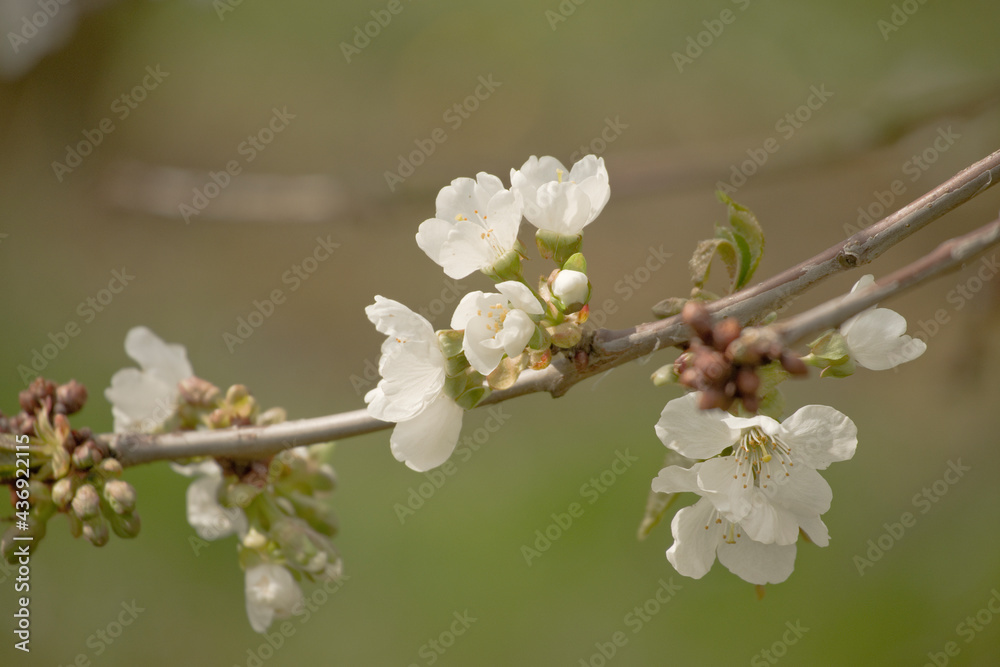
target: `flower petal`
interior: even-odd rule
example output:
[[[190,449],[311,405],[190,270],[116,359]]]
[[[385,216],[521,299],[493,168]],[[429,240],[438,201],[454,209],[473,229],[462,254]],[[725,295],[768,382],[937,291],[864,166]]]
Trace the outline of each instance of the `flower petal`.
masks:
[[[921,340],[912,338],[906,334],[906,321],[904,317],[891,309],[875,308],[860,313],[843,324],[841,330],[855,362],[871,370],[886,370],[921,356],[926,349],[926,344]]]
[[[793,460],[822,471],[834,462],[847,460],[853,457],[857,446],[857,427],[850,418],[832,407],[820,405],[809,405],[801,408],[783,422],[779,432],[775,434],[782,442],[790,448]]]
[[[188,523],[194,528],[199,537],[205,540],[214,540],[234,534],[244,535],[249,528],[245,514],[239,508],[224,508],[218,501],[218,493],[223,481],[221,475],[207,475],[197,479],[189,485],[186,494],[186,510]]]
[[[666,553],[667,559],[680,574],[697,579],[701,578],[710,570],[716,559],[716,552],[722,540],[723,524],[716,522],[716,513],[714,507],[706,499],[701,499],[695,505],[679,510],[672,519],[671,526],[674,542]]]
[[[496,287],[501,294],[508,299],[513,308],[518,309],[530,314],[541,315],[545,312],[538,300],[527,286],[517,281],[507,281],[496,284]]]
[[[735,538],[734,543],[722,542],[718,548],[718,560],[732,572],[747,582],[760,585],[781,583],[787,579],[793,571],[797,545],[762,544],[754,541],[745,535]]]
[[[720,410],[701,410],[697,407],[698,393],[692,393],[667,403],[655,428],[657,435],[666,446],[689,458],[696,459],[708,459],[735,443],[739,435],[739,431],[734,431],[721,420],[727,413]]]
[[[440,465],[446,461],[454,450],[457,443],[462,423],[463,409],[456,404],[454,400],[442,394],[422,412],[411,419],[397,423],[390,439],[391,450],[394,457],[415,471],[424,472]]]
[[[502,330],[497,335],[497,339],[502,345],[503,349],[509,357],[515,357],[522,353],[534,334],[536,328],[534,323],[523,310],[510,310],[504,321]]]
[[[246,611],[252,627],[257,633],[264,633],[275,618],[288,618],[295,609],[304,603],[304,597],[301,590],[288,570],[280,565],[272,564],[260,564],[247,569],[245,579]]]

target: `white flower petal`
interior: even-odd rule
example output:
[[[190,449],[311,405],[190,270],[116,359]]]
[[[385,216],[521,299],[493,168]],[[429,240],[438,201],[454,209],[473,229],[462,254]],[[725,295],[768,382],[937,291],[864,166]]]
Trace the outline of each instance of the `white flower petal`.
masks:
[[[671,526],[674,542],[666,553],[667,559],[680,574],[697,579],[701,578],[710,570],[716,559],[716,552],[722,539],[723,526],[715,521],[716,511],[708,500],[702,499],[692,506],[679,510],[672,519]]]
[[[498,292],[508,299],[512,307],[523,311],[529,314],[540,315],[544,314],[544,309],[538,300],[527,286],[517,281],[506,281],[497,284]]]
[[[761,490],[753,487],[750,494],[750,509],[741,520],[740,523],[747,537],[762,544],[780,544],[784,545],[793,544],[797,541],[799,533],[799,521],[796,515],[768,501],[767,496]]]
[[[194,374],[186,355],[186,349],[180,344],[167,344],[146,327],[142,326],[133,327],[127,334],[125,341],[125,349],[128,356],[138,362],[144,371],[153,373],[162,381],[173,386]]]
[[[365,310],[367,316],[379,332],[392,338],[399,337],[409,340],[436,341],[436,336],[431,324],[423,317],[397,301],[376,295],[374,304],[367,306]]]
[[[697,474],[702,464],[697,462],[690,468],[685,468],[678,466],[669,466],[661,469],[657,477],[652,480],[651,486],[652,490],[659,493],[700,492],[697,480]]]
[[[820,547],[826,547],[829,543],[829,532],[827,527],[818,516],[800,517],[800,526],[809,538],[810,541]]]
[[[490,327],[486,317],[473,317],[466,326],[463,347],[466,357],[473,369],[484,375],[488,375],[495,369],[502,359],[504,352],[501,341],[494,336],[495,332]]]
[[[399,422],[394,429],[390,441],[393,456],[415,471],[423,472],[443,464],[455,449],[461,428],[464,411],[454,400],[442,394],[422,412],[410,420]]]
[[[781,583],[787,579],[793,571],[797,545],[760,544],[745,536],[735,538],[735,543],[722,542],[718,549],[718,560],[732,572],[747,582],[760,585]]]
[[[771,480],[761,491],[773,505],[798,515],[817,516],[829,510],[832,502],[832,489],[823,477],[813,468],[805,465],[796,465],[792,467],[786,467],[786,476]],[[758,537],[753,537],[759,541],[767,541]]]
[[[219,504],[217,497],[223,479],[218,475],[207,475],[197,479],[189,485],[186,493],[187,507],[187,520],[203,540],[215,540],[234,534],[244,535],[249,527],[245,515],[239,508],[226,508]]]
[[[505,318],[502,329],[496,338],[508,356],[513,358],[521,354],[531,339],[536,329],[535,324],[523,310],[510,310]]]
[[[871,370],[886,370],[921,356],[926,349],[926,344],[905,334],[906,326],[905,318],[891,309],[875,308],[864,311],[842,325],[841,332],[844,336],[853,360],[862,366]]]
[[[694,392],[667,403],[655,428],[657,435],[666,446],[689,458],[696,459],[708,459],[735,443],[739,436],[739,431],[734,431],[722,421],[722,416],[728,414],[720,410],[701,410],[697,408],[698,395]]]
[[[289,571],[280,565],[272,564],[260,564],[247,569],[245,579],[246,611],[252,627],[257,633],[265,633],[274,619],[288,618],[296,608],[304,603],[304,597],[301,590]]]
[[[588,297],[590,289],[588,277],[582,272],[571,270],[562,270],[557,275],[552,285],[552,293],[565,304],[585,303]]]
[[[829,406],[817,405],[808,405],[799,409],[782,423],[780,432],[775,435],[791,449],[791,454],[796,461],[818,470],[826,469],[833,462],[848,460],[853,457],[857,446],[857,427],[849,417]]]
[[[590,199],[585,191],[576,184],[568,182],[549,182],[538,188],[536,201],[540,209],[540,214],[536,216],[538,229],[548,230],[567,235],[576,235],[582,233],[584,227],[593,219]]]

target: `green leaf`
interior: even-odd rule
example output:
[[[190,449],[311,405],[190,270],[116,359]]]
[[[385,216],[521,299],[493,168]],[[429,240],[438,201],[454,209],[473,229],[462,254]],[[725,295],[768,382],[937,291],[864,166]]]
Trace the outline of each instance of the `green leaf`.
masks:
[[[729,208],[729,223],[737,237],[741,238],[747,248],[750,258],[746,268],[746,273],[743,279],[743,286],[750,281],[763,255],[765,243],[763,230],[755,216],[749,209],[735,202],[722,191],[717,191],[717,198]]]
[[[653,306],[652,311],[657,318],[666,318],[680,313],[686,303],[689,299],[678,297],[669,297]]]

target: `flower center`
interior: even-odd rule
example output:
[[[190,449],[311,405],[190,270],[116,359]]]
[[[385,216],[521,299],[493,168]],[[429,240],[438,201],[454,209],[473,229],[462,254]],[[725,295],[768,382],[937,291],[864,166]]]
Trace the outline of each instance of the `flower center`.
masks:
[[[744,431],[740,439],[734,446],[733,452],[737,465],[737,473],[733,478],[742,479],[744,489],[751,483],[766,489],[769,483],[790,475],[788,468],[795,466],[791,456],[791,449],[784,443],[766,434],[758,427],[754,426]]]
[[[503,329],[503,324],[509,311],[509,309],[501,303],[497,303],[489,306],[485,314],[481,310],[477,310],[477,315],[486,318],[486,327],[492,332],[494,337]]]

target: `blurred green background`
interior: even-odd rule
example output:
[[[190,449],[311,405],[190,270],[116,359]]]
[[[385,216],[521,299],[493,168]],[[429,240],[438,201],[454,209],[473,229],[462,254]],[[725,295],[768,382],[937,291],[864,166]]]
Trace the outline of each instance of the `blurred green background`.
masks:
[[[144,323],[168,341],[184,343],[197,374],[220,385],[245,382],[265,406],[283,405],[294,418],[358,409],[381,342],[362,311],[377,293],[429,311],[445,327],[454,288],[412,242],[418,223],[433,215],[435,192],[454,178],[486,170],[504,179],[531,154],[573,159],[582,150],[602,152],[611,176],[612,199],[585,239],[596,303],[611,298],[620,309],[605,324],[618,329],[648,319],[653,303],[688,290],[686,260],[723,215],[712,190],[771,136],[780,146],[733,196],[758,214],[769,242],[758,276],[762,279],[837,242],[897,179],[906,187],[888,208],[899,208],[1000,144],[1000,7],[992,3],[581,2],[431,3],[132,1],[67,5],[28,41],[41,59],[16,54],[10,35],[39,4],[6,2],[0,102],[0,276],[5,287],[0,409],[13,413],[24,382],[18,370],[71,321],[81,330],[43,369],[48,378],[85,382],[92,400],[73,423],[110,431],[112,416],[102,393],[115,370],[130,364],[121,347],[128,328]],[[787,385],[788,408],[827,403],[853,416],[861,433],[857,456],[825,473],[835,492],[827,549],[801,543],[794,575],[757,601],[753,588],[719,566],[700,581],[679,577],[663,556],[672,541],[666,524],[641,543],[635,537],[649,487],[664,458],[652,425],[675,390],[653,388],[647,377],[671,352],[582,384],[558,401],[539,395],[503,404],[505,421],[424,504],[401,523],[395,508],[429,479],[392,460],[385,432],[343,441],[337,449],[339,535],[348,581],[272,652],[248,625],[233,537],[194,553],[184,514],[185,480],[160,463],[130,470],[144,524],[140,538],[97,549],[69,536],[62,517],[55,518],[31,569],[32,653],[12,650],[13,577],[0,573],[3,664],[180,665],[769,665],[764,649],[787,665],[924,664],[953,641],[960,651],[947,664],[991,666],[1000,662],[1000,620],[985,606],[1000,585],[998,387],[998,281],[973,282],[980,260],[892,303],[918,332],[942,308],[948,315],[921,360],[893,371]],[[883,276],[949,238],[995,219],[1000,191],[994,189],[889,252],[869,270]],[[222,338],[276,288],[288,299],[231,353]],[[575,501],[585,512],[530,566],[520,551]],[[242,172],[188,223],[178,209],[232,160]],[[917,521],[861,576],[855,562],[907,510]],[[625,452],[639,459],[590,505],[580,488]],[[295,289],[281,277],[313,252],[319,236],[341,246]],[[960,459],[968,472],[924,513],[912,500]],[[386,177],[439,127],[447,138],[392,190]],[[115,128],[69,173],[52,168],[105,119]],[[244,143],[268,124],[277,108],[295,116],[251,161]],[[789,134],[781,120],[807,102],[814,85],[834,94]],[[123,267],[136,278],[97,313],[84,308]],[[110,645],[95,639],[132,601],[144,610]],[[672,257],[636,290],[624,282],[661,246]],[[859,272],[831,280],[795,305],[803,308],[850,288]],[[441,654],[431,647],[465,611],[476,621]],[[166,74],[130,108],[120,99],[148,76],[147,67]],[[646,602],[671,580],[681,588],[663,605]],[[992,620],[971,636],[958,625],[976,614]],[[467,414],[464,436],[475,437],[486,410]],[[600,652],[619,630],[627,641],[607,660]],[[959,304],[949,293],[962,285],[979,291]],[[490,284],[474,274],[459,284],[463,292]],[[795,624],[809,630],[792,645],[781,643]],[[499,85],[472,102],[482,77]],[[637,628],[633,609],[655,612]],[[697,55],[679,67],[675,52]],[[549,272],[537,258],[528,271]]]

